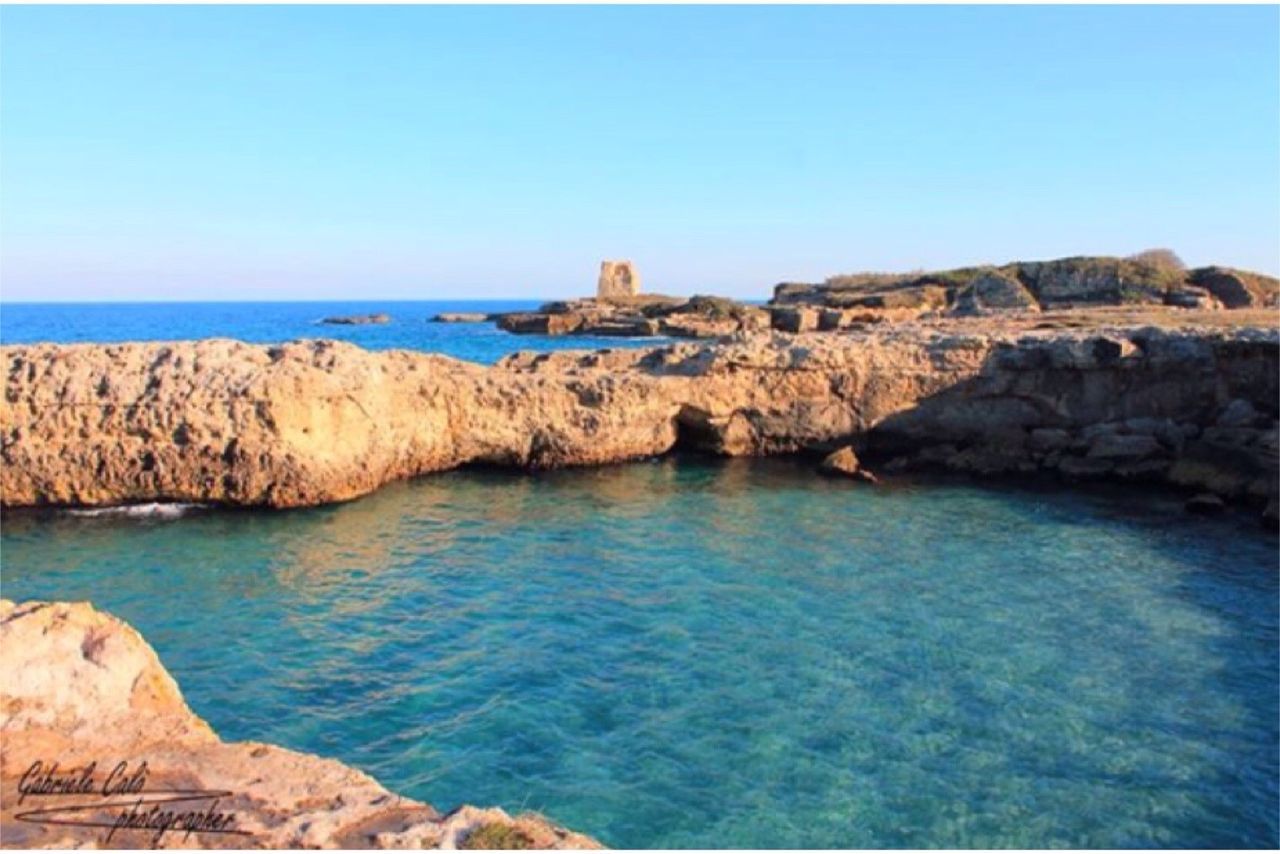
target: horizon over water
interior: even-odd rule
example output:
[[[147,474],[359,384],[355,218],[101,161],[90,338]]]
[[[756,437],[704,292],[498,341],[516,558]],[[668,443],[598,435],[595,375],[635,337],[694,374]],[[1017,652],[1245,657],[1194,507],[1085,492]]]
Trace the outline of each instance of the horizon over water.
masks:
[[[271,344],[304,338],[325,338],[346,341],[369,350],[406,349],[439,353],[467,360],[490,364],[505,355],[521,350],[593,349],[644,346],[664,342],[666,338],[518,335],[505,332],[491,322],[458,324],[429,322],[433,315],[445,312],[496,312],[534,310],[545,300],[347,300],[343,301],[181,302],[12,303],[0,302],[0,344],[67,343],[109,343],[233,338],[251,343]],[[388,324],[334,325],[320,323],[325,316],[388,313],[392,318]]]

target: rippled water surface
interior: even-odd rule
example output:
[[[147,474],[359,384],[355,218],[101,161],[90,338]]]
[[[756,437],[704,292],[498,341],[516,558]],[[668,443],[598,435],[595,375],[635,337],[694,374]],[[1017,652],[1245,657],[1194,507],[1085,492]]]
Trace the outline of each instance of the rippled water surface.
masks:
[[[1250,519],[1199,520],[1151,496],[995,489],[942,483],[873,488],[815,478],[803,463],[667,461],[536,476],[463,471],[396,485],[348,505],[287,513],[194,513],[178,519],[9,515],[2,537],[5,596],[90,600],[137,625],[181,683],[193,707],[229,739],[260,739],[341,758],[444,810],[464,801],[538,810],[616,846],[1274,846],[1277,841],[1277,543]]]
[[[347,341],[373,351],[394,348],[435,352],[487,364],[517,350],[653,346],[669,339],[572,336],[511,335],[488,323],[449,324],[429,322],[434,315],[446,312],[474,312],[493,313],[536,309],[539,301],[381,301],[330,302],[100,303],[7,303],[0,306],[0,344],[51,342],[62,343],[189,340],[213,337],[230,338],[256,343],[276,343],[303,338],[329,338]],[[323,317],[386,313],[392,318],[388,324],[354,325],[321,324]]]

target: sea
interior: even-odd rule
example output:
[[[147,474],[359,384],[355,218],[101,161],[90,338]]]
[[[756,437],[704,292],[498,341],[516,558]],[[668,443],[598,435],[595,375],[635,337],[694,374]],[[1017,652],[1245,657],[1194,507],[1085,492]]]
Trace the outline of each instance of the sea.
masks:
[[[992,484],[945,478],[890,478],[880,487],[815,477],[811,459],[730,460],[683,455],[590,469],[535,473],[467,469],[396,483],[351,503],[282,512],[168,506],[112,511],[6,511],[0,531],[3,596],[12,599],[88,600],[138,627],[179,682],[191,706],[227,740],[255,739],[337,758],[442,811],[467,803],[537,811],[614,847],[1024,847],[1275,847],[1280,841],[1280,592],[1276,538],[1247,513],[1189,518],[1176,496],[1130,488],[1062,488],[1052,483]],[[488,324],[429,324],[435,312],[517,310],[533,303],[368,303],[0,306],[0,341],[105,341],[229,337],[261,342],[333,336],[373,349],[405,347],[490,362],[513,350],[638,344],[505,335]],[[387,326],[319,327],[322,316],[382,311],[393,316]]]
[[[490,364],[505,355],[520,350],[591,349],[654,345],[668,339],[576,336],[535,336],[510,334],[487,322],[459,324],[431,322],[438,313],[532,311],[545,301],[527,301],[392,301],[141,303],[0,303],[0,344],[63,343],[188,340],[206,338],[230,338],[256,343],[277,343],[292,340],[322,338],[342,340],[370,350],[407,349],[440,353],[467,360]],[[324,318],[385,313],[391,318],[387,324],[337,325],[324,323]]]

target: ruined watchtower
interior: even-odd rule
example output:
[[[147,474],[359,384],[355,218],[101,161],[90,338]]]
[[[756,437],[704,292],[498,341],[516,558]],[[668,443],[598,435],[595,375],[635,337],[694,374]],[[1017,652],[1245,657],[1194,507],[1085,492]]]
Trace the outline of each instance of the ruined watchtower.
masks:
[[[599,300],[605,301],[633,296],[640,292],[640,277],[632,262],[628,260],[612,261],[602,261],[598,283],[597,296]]]

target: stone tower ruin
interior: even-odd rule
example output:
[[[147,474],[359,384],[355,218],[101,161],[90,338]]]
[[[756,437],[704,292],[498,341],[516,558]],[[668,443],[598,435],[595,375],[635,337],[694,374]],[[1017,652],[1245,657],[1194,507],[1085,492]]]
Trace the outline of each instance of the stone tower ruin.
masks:
[[[633,264],[630,260],[610,261],[602,261],[598,283],[597,298],[603,301],[634,296],[640,292],[640,277]]]

